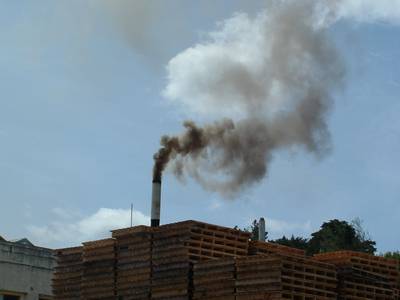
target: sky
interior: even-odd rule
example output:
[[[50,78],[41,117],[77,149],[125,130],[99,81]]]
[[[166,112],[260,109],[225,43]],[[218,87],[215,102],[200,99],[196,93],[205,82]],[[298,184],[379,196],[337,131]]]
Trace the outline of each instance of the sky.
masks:
[[[180,134],[183,121],[189,118],[201,123],[213,118],[208,114],[190,110],[180,101],[172,101],[165,89],[171,84],[171,61],[187,50],[210,45],[209,32],[220,32],[225,24],[240,13],[252,20],[267,9],[270,1],[168,1],[140,1],[116,0],[111,3],[104,0],[27,1],[0,1],[0,200],[0,235],[7,239],[26,237],[37,245],[49,247],[73,246],[85,241],[108,236],[111,229],[130,226],[130,205],[134,207],[133,224],[149,223],[153,154],[159,149],[160,137],[164,134]],[[206,190],[190,177],[181,182],[168,169],[163,176],[161,223],[193,219],[226,226],[247,227],[254,218],[265,217],[270,238],[294,235],[308,236],[324,222],[335,218],[350,221],[359,217],[372,239],[376,240],[378,251],[400,250],[400,236],[397,232],[400,216],[400,117],[400,0],[372,1],[338,0],[337,14],[326,26],[326,35],[334,46],[346,70],[341,87],[332,92],[333,104],[326,118],[330,150],[320,157],[303,149],[289,148],[273,152],[267,176],[231,199],[225,199],[220,193]]]

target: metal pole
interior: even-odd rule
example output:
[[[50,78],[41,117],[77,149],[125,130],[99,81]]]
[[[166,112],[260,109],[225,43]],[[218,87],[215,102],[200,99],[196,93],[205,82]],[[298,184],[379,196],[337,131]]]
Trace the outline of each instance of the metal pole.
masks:
[[[133,225],[133,203],[131,203],[131,208],[130,221],[131,221],[130,224],[131,224],[130,227],[134,226]]]

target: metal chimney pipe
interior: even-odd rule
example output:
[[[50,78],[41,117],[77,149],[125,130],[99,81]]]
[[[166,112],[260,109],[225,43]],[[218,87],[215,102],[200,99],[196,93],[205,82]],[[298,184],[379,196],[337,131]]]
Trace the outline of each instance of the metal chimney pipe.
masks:
[[[261,241],[265,242],[265,235],[266,231],[265,226],[265,220],[262,216],[259,220],[259,228],[258,228],[259,230],[258,235],[259,241]]]
[[[152,196],[151,217],[151,227],[158,227],[160,224],[160,208],[161,202],[161,180],[154,179],[152,183]]]

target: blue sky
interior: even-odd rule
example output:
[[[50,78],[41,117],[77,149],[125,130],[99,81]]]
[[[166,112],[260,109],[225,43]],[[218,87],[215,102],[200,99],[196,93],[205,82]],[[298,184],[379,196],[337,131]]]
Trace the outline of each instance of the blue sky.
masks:
[[[166,99],[161,93],[168,84],[166,65],[177,54],[203,40],[206,33],[215,30],[218,23],[238,12],[247,12],[251,17],[264,7],[263,1],[206,1],[200,4],[194,1],[171,1],[168,7],[157,0],[143,6],[120,0],[121,6],[108,7],[101,1],[43,1],[0,1],[0,104],[0,198],[0,234],[6,238],[27,237],[39,245],[61,247],[104,236],[110,229],[129,225],[129,207],[132,202],[135,209],[134,219],[137,224],[146,222],[150,207],[152,155],[158,149],[160,136],[166,133],[180,133],[182,121],[188,117],[197,118]],[[192,179],[183,184],[170,173],[165,173],[162,194],[162,223],[194,219],[227,226],[247,226],[253,218],[266,217],[271,238],[292,234],[306,236],[317,229],[323,221],[335,218],[350,220],[359,217],[381,251],[400,249],[400,236],[396,231],[400,216],[400,179],[398,175],[400,146],[400,38],[400,1],[393,1],[393,7],[389,7],[384,2],[358,9],[348,0],[348,11],[327,30],[343,59],[347,69],[344,88],[334,94],[335,104],[328,117],[332,148],[329,154],[319,160],[301,150],[275,152],[267,178],[233,200],[224,200],[217,194],[205,191]]]

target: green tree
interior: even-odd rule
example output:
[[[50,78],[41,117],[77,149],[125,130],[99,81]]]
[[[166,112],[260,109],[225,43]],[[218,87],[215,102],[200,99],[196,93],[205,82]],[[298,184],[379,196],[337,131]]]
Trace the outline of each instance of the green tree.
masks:
[[[243,229],[244,231],[252,233],[251,234],[251,240],[255,241],[259,240],[259,220],[258,222],[255,218],[250,226]],[[265,232],[265,240],[267,240],[268,234],[268,232]],[[237,228],[237,226],[234,227]]]
[[[376,250],[375,246],[376,242],[371,240],[362,228],[360,219],[355,221],[359,223],[354,225],[354,224],[335,219],[328,222],[323,223],[320,230],[311,234],[311,238],[308,243],[307,252],[309,254],[321,253],[326,252],[342,250],[353,250],[373,254]]]
[[[363,221],[358,217],[351,221],[351,225],[354,229],[358,238],[362,241],[366,241],[371,239],[370,235],[363,227]]]
[[[397,259],[399,262],[398,267],[400,272],[400,251],[396,251],[390,252],[391,251],[387,252],[386,252],[380,255],[386,258]]]
[[[400,261],[400,251],[396,251],[392,252],[386,252],[383,254],[380,255],[386,258],[396,259]]]
[[[362,222],[359,218],[357,218],[350,222],[335,219],[327,222],[324,222],[319,230],[311,234],[311,238],[296,237],[292,235],[290,239],[284,236],[282,238],[274,240],[270,240],[270,242],[304,250],[310,255],[327,252],[343,250],[349,250],[367,253],[374,254],[376,250],[376,242],[372,240],[368,232],[364,230]],[[244,229],[246,231],[252,233],[252,240],[258,240],[258,221],[254,220],[250,226]],[[387,253],[395,257],[399,257],[399,252]],[[266,239],[268,234],[266,233]]]
[[[293,234],[289,240],[286,236],[283,236],[282,238],[274,240],[270,240],[270,242],[275,243],[286,246],[303,250],[307,250],[308,246],[308,241],[306,238],[298,237],[294,237],[294,235]]]

